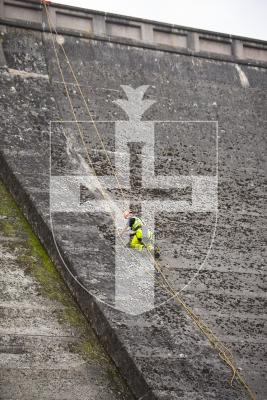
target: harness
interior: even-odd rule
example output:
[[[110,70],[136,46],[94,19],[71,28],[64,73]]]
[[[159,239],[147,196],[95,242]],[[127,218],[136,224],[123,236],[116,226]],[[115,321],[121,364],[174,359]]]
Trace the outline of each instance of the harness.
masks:
[[[148,227],[147,226],[143,226],[142,229],[142,243],[146,246],[150,243],[151,243],[152,238],[152,234]]]

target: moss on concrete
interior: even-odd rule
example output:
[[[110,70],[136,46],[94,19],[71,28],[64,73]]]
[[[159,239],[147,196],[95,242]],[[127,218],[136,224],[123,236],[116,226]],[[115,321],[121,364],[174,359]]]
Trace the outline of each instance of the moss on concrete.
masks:
[[[73,350],[79,353],[88,362],[93,361],[102,365],[105,369],[114,389],[118,394],[128,392],[114,365],[105,352],[88,323],[86,319],[74,301],[62,278],[37,237],[33,232],[29,224],[1,181],[0,182],[0,235],[14,236],[17,240],[13,243],[8,243],[16,249],[17,256],[17,260],[22,266],[25,272],[31,274],[39,284],[41,294],[53,301],[57,301],[63,305],[57,316],[60,323],[67,324],[75,329],[80,340]],[[128,399],[132,398],[130,394],[125,397]]]
[[[1,220],[0,221],[0,230],[2,231],[4,235],[9,236],[13,236],[15,233],[16,232],[14,227],[13,224],[8,221],[8,220],[3,219]]]
[[[12,217],[16,217],[18,214],[18,210],[16,205],[14,201],[8,195],[6,190],[2,182],[0,180],[0,216],[5,218]]]

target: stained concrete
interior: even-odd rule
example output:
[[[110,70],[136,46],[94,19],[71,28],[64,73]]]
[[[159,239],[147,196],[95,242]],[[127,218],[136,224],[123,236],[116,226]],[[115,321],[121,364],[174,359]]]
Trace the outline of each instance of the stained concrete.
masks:
[[[239,72],[232,63],[206,60],[152,50],[124,46],[117,44],[66,37],[64,44],[97,121],[125,120],[127,115],[111,101],[124,96],[120,84],[136,86],[150,84],[146,97],[158,102],[144,114],[143,120],[195,121],[199,120],[218,121],[219,131],[219,219],[214,243],[209,258],[201,272],[184,293],[185,299],[231,349],[239,367],[259,399],[265,399],[264,361],[263,312],[265,299],[263,281],[263,165],[264,122],[266,118],[266,69],[241,66],[249,84],[244,85]],[[53,53],[51,39],[38,33],[9,28],[4,40],[4,50],[9,68],[50,76],[50,83],[46,79],[30,78],[3,72],[1,76],[1,108],[4,119],[2,130],[3,143],[1,161],[3,177],[37,232],[58,264],[65,279],[108,351],[135,392],[136,398],[149,399],[245,399],[248,395],[236,385],[229,387],[230,373],[204,338],[181,309],[172,301],[157,309],[136,317],[128,316],[100,303],[82,289],[63,267],[51,239],[48,190],[49,180],[49,120],[73,120]],[[90,215],[61,214],[56,215],[53,222],[58,245],[70,270],[86,288],[100,299],[112,303],[114,296],[114,265],[112,261],[112,235],[109,234],[110,219],[106,214],[97,219]],[[162,252],[162,268],[178,290],[193,276],[206,254],[215,223],[213,215],[188,213],[172,215],[165,213],[156,221],[157,239]],[[194,139],[194,129],[180,130],[181,136],[169,125],[157,132],[155,173],[165,175],[214,174],[214,148]],[[65,135],[58,125],[53,131],[53,168],[62,175],[67,174],[77,168],[77,143],[73,143],[74,129],[67,125]],[[85,133],[89,151],[99,175],[112,174],[101,150],[101,145],[88,127]],[[59,54],[78,118],[86,121],[87,115],[63,55]],[[99,125],[112,161],[114,161],[114,125]],[[157,304],[167,297],[156,286]],[[177,199],[191,194],[178,192],[171,195]],[[142,194],[139,190],[133,200],[139,202]],[[85,158],[84,148],[79,146],[78,153]]]
[[[1,400],[36,399],[88,399],[92,400],[133,399],[108,356],[104,351],[81,312],[71,297],[65,285],[37,239],[33,233],[5,187],[0,181],[0,235],[1,240],[0,253],[0,318],[1,322],[0,335],[0,383],[1,389],[0,396]]]

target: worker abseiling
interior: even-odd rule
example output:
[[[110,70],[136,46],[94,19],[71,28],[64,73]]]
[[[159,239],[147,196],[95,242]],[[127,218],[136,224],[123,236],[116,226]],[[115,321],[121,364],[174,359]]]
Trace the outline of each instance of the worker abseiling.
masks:
[[[126,233],[125,232],[130,229],[130,241],[127,245],[131,248],[135,248],[141,251],[145,248],[149,250],[152,254],[154,252],[155,257],[158,258],[160,253],[155,248],[153,241],[153,234],[151,229],[146,226],[143,222],[141,218],[135,215],[132,210],[127,210],[123,212],[124,219],[128,219],[126,225],[120,234]]]

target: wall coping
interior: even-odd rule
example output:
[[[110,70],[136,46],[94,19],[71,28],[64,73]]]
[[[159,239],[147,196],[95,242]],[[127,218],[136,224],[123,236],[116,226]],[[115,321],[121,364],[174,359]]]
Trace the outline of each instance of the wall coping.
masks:
[[[51,19],[59,34],[78,36],[86,38],[118,43],[193,56],[198,57],[231,62],[255,66],[267,67],[267,41],[188,27],[126,16],[53,3],[49,8]],[[39,0],[0,0],[0,24],[38,30],[49,31],[44,10]]]

